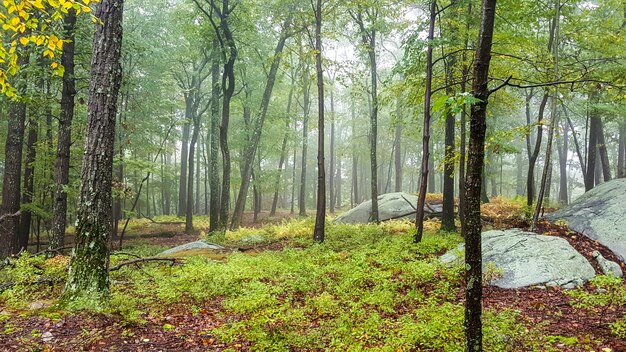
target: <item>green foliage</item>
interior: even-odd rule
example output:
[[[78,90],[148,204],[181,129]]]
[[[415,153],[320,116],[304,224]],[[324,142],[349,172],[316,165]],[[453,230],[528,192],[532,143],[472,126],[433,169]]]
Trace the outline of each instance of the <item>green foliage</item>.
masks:
[[[118,312],[131,321],[140,317],[140,313],[130,308],[134,302],[125,297],[133,297],[138,307],[162,306],[185,302],[195,304],[210,301],[216,302],[233,318],[212,332],[224,342],[250,341],[252,350],[275,351],[304,348],[328,348],[334,350],[359,350],[370,348],[392,351],[420,346],[424,350],[462,350],[463,342],[462,321],[463,305],[456,302],[462,282],[462,271],[459,267],[449,268],[439,263],[437,256],[460,243],[459,235],[427,233],[422,244],[412,244],[411,224],[399,221],[375,225],[350,225],[328,224],[327,241],[322,244],[305,243],[304,237],[309,238],[312,231],[312,220],[299,219],[255,230],[247,229],[227,233],[222,240],[235,242],[250,235],[261,235],[272,241],[281,239],[289,245],[281,251],[267,251],[255,254],[233,253],[223,263],[202,257],[188,257],[185,265],[176,267],[144,266],[147,273],[126,268],[114,273],[113,279],[121,284],[113,291],[113,298],[120,294],[119,305],[128,307]],[[526,346],[524,328],[516,322],[515,313],[507,312],[487,313],[486,341],[490,351],[512,350],[512,346]]]
[[[574,290],[565,292],[573,298],[573,306],[587,310],[593,313],[599,313],[602,320],[606,311],[614,307],[626,305],[626,286],[622,278],[611,276],[599,275],[590,281],[592,287],[590,291],[583,288],[578,288]],[[626,338],[626,315],[621,318],[613,322],[609,322],[609,328],[613,334],[621,338]]]
[[[15,260],[11,260],[8,268],[0,271],[0,282],[7,285],[6,289],[0,292],[0,300],[14,307],[23,307],[33,301],[43,299],[49,299],[56,296],[60,293],[61,283],[65,281],[67,266],[69,262],[68,258],[58,256],[53,258],[47,259],[43,256],[34,256],[24,252]]]

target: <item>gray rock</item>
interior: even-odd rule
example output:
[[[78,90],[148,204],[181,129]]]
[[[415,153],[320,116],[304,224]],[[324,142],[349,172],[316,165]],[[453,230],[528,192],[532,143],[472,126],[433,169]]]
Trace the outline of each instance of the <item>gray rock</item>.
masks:
[[[567,207],[546,216],[550,221],[564,220],[571,229],[597,241],[611,250],[620,260],[624,261],[626,257],[626,206],[626,179],[615,179],[597,186],[578,198]]]
[[[601,252],[595,251],[592,253],[594,258],[598,263],[604,275],[619,277],[623,277],[623,273],[619,264],[613,261],[611,261],[602,256]]]
[[[394,219],[414,219],[418,197],[409,193],[399,192],[394,193],[389,193],[378,196],[379,220],[382,221]],[[354,208],[341,215],[335,219],[335,223],[356,224],[366,224],[370,222],[371,208],[371,200],[367,200]],[[442,204],[425,204],[425,218],[440,216],[442,209]]]
[[[178,246],[167,250],[160,253],[160,255],[169,255],[191,250],[205,249],[216,250],[220,250],[225,248],[221,246],[216,244],[209,243],[202,241],[195,241]]]
[[[502,275],[493,279],[490,284],[503,288],[517,288],[536,285],[559,286],[566,288],[572,288],[580,285],[594,277],[596,273],[590,263],[565,240],[558,237],[540,235],[533,233],[515,229],[503,231],[497,230],[482,232],[482,247],[484,268],[489,263],[493,263],[497,269],[502,271]],[[464,247],[462,243],[458,248],[448,252],[440,258],[443,262],[449,263],[461,260],[460,252]]]

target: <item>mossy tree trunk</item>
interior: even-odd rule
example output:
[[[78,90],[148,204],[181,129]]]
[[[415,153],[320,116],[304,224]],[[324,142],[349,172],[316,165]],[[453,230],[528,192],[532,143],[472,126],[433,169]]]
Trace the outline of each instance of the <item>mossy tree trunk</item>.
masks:
[[[123,0],[103,0],[97,7],[96,15],[101,21],[97,22],[94,35],[88,108],[88,122],[81,178],[81,185],[78,203],[75,246],[71,259],[67,284],[65,288],[64,297],[69,300],[85,299],[96,304],[108,296],[109,290],[108,268],[109,264],[109,248],[108,243],[112,228],[111,216],[112,208],[112,197],[111,192],[117,101],[122,75],[120,63],[120,57],[122,41],[122,26]]]

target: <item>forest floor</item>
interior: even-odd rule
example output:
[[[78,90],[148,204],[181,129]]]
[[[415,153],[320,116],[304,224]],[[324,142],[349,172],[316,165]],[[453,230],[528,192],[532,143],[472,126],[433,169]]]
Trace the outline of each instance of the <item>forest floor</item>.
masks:
[[[113,253],[112,264],[123,262],[132,253],[141,256],[152,256],[167,248],[202,238],[229,248],[221,253],[199,253],[181,258],[185,264],[153,263],[126,267],[112,273],[111,305],[100,309],[72,310],[57,306],[54,300],[60,293],[68,260],[64,255],[53,258],[27,257],[16,260],[13,268],[0,270],[0,283],[11,279],[15,285],[0,290],[0,351],[163,351],[282,350],[313,351],[319,350],[446,351],[463,351],[463,284],[461,268],[449,268],[438,263],[437,257],[461,241],[459,235],[439,233],[437,221],[428,221],[424,243],[411,244],[412,224],[405,222],[392,222],[379,225],[329,225],[326,243],[316,246],[309,239],[313,223],[310,218],[291,218],[287,211],[271,218],[263,213],[259,222],[253,224],[251,214],[246,214],[243,230],[215,236],[183,234],[184,226],[169,218],[133,221],[129,227],[123,252]],[[551,287],[508,289],[484,286],[485,351],[626,351],[626,342],[618,337],[620,330],[614,323],[626,315],[624,281],[617,286],[602,287],[592,282],[574,291]],[[497,199],[482,212],[486,228],[528,227],[519,203]],[[564,238],[591,262],[599,275],[591,253],[598,249],[607,259],[616,260],[613,254],[601,245],[564,227],[542,222],[538,232]],[[586,294],[601,303],[579,308],[580,296],[571,292]],[[242,239],[260,233],[267,239],[259,244],[242,243]],[[198,217],[197,226],[203,229],[206,219]]]

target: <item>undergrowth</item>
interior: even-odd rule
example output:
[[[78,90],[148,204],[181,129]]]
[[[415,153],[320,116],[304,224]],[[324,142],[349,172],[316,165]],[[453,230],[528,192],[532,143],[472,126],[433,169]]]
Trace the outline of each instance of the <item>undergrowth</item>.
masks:
[[[111,298],[107,313],[117,315],[123,324],[132,326],[165,314],[166,307],[183,305],[194,315],[205,304],[218,305],[223,315],[224,323],[209,332],[225,343],[247,342],[254,351],[280,351],[298,349],[325,349],[341,351],[357,351],[366,349],[392,351],[416,349],[426,351],[463,351],[463,305],[459,298],[462,284],[462,266],[448,267],[439,263],[438,256],[457,245],[462,239],[455,233],[435,233],[429,225],[422,243],[412,243],[413,225],[408,222],[397,221],[374,225],[354,225],[328,224],[325,243],[315,244],[310,240],[313,224],[312,219],[298,219],[280,224],[208,236],[209,240],[226,244],[240,244],[253,235],[267,242],[280,241],[285,244],[280,251],[264,251],[252,254],[235,251],[222,262],[199,256],[186,258],[185,264],[173,267],[147,264],[139,270],[134,267],[127,267],[112,273]],[[485,350],[492,351],[536,350],[540,341],[518,322],[516,311],[485,311]],[[52,299],[58,294],[61,284],[48,291],[34,292],[25,284],[42,275],[33,268],[50,266],[51,274],[63,281],[66,262],[51,266],[50,259],[26,257],[19,259],[7,278],[25,283],[0,292],[0,305],[27,303],[35,294]],[[112,264],[128,258],[119,254],[112,257]],[[153,252],[154,248],[144,248],[145,252]]]

